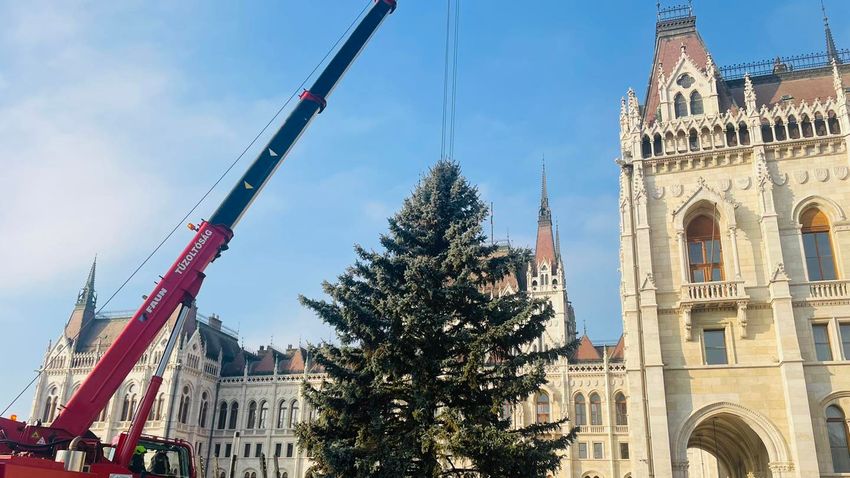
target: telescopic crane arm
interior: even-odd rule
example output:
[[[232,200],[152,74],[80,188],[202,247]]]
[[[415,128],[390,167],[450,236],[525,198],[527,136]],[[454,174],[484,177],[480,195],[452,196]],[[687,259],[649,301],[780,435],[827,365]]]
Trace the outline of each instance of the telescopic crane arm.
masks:
[[[387,15],[395,9],[397,0],[377,0],[309,89],[303,92],[297,105],[210,218],[195,229],[195,235],[93,369],[50,427],[56,438],[84,436],[100,412],[106,405],[178,306],[189,306],[197,295],[205,276],[204,271],[227,247],[228,242],[232,239],[234,227],[276,170],[314,117],[326,107],[326,99]],[[0,418],[0,431],[5,432],[7,438],[20,436],[23,442],[30,441],[21,423]]]

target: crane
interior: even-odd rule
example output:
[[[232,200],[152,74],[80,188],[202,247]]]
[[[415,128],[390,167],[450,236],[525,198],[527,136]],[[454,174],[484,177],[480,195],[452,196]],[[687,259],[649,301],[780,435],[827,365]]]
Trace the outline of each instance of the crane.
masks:
[[[168,476],[193,478],[197,476],[190,444],[177,440],[142,436],[142,431],[160,385],[167,361],[189,309],[193,304],[205,277],[204,270],[227,249],[236,225],[313,119],[325,109],[327,98],[385,18],[396,9],[396,0],[376,0],[374,4],[358,24],[311,86],[302,92],[297,105],[209,219],[196,226],[189,224],[195,234],[49,427],[0,417],[0,478],[128,478],[142,476]],[[114,445],[103,443],[88,429],[171,316],[179,308],[178,318],[159,365],[137,409],[129,431],[120,435]],[[160,474],[133,464],[134,453],[141,439],[148,449],[170,455],[169,467]]]

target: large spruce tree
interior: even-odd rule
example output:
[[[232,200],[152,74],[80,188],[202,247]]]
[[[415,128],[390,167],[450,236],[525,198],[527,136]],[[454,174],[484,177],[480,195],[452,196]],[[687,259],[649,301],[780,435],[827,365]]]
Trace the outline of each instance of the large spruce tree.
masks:
[[[318,412],[315,419],[296,430],[301,444],[311,455],[316,476],[341,477],[542,477],[560,467],[560,452],[574,439],[574,428],[564,432],[564,420],[514,429],[504,410],[532,396],[545,381],[544,365],[570,352],[573,343],[547,351],[529,352],[531,342],[540,336],[553,313],[550,303],[521,293],[494,297],[492,285],[510,274],[523,273],[529,257],[528,250],[500,250],[487,242],[481,227],[488,211],[455,162],[439,161],[389,222],[389,232],[381,237],[382,253],[355,247],[359,259],[333,284],[323,284],[332,301],[300,299],[336,330],[339,344],[325,343],[312,349],[312,360],[326,369],[329,379],[316,388],[305,384],[306,399]]]

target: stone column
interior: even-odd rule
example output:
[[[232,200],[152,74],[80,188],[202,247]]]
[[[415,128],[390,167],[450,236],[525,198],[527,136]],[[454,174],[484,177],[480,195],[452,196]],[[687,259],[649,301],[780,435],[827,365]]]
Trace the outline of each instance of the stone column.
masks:
[[[686,284],[690,282],[689,277],[689,268],[687,250],[687,246],[684,229],[680,231],[677,231],[678,242],[679,244],[680,254],[681,278],[682,284]]]
[[[729,240],[731,245],[733,257],[734,272],[735,276],[734,279],[739,282],[742,278],[739,256],[737,241],[737,230],[736,226],[729,226],[728,230]]]

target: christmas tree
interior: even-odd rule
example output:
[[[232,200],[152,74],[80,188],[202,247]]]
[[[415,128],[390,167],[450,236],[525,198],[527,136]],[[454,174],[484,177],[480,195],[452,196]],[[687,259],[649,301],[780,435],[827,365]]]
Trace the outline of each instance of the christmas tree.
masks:
[[[315,476],[352,477],[544,477],[558,469],[562,452],[575,437],[575,430],[565,426],[565,420],[516,426],[510,412],[519,402],[527,402],[545,382],[545,365],[568,355],[575,344],[566,344],[544,351],[532,351],[531,343],[541,336],[553,314],[550,303],[523,293],[497,294],[495,284],[512,274],[521,274],[530,259],[528,250],[500,248],[488,242],[481,228],[489,212],[456,163],[443,160],[434,165],[396,215],[389,219],[389,232],[381,236],[382,252],[356,247],[357,261],[333,284],[323,284],[330,301],[301,298],[301,302],[337,331],[338,344],[326,343],[312,349],[312,359],[325,370],[329,378],[316,388],[304,383],[306,399],[317,412],[316,419],[297,428],[298,439],[313,459]]]

